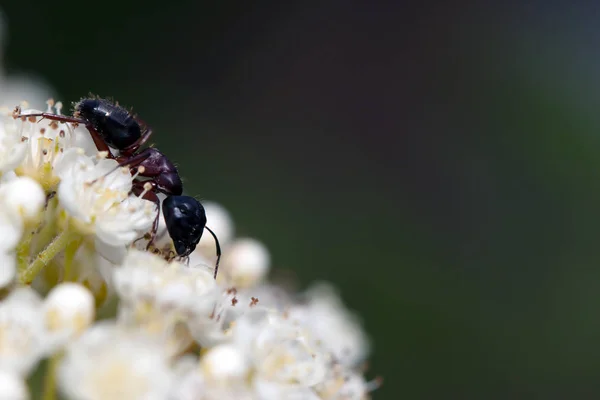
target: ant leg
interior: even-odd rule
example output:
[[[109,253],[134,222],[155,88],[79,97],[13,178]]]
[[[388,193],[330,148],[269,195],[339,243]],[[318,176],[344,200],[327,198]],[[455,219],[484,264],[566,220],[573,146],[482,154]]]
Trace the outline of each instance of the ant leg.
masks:
[[[134,179],[138,174],[142,176],[153,176],[146,173],[147,167],[141,164],[150,157],[151,153],[151,149],[147,149],[132,157],[128,157],[124,156],[114,157],[109,151],[109,158],[115,159],[118,163],[113,169],[107,172],[105,176],[110,174],[122,167],[128,167]],[[143,181],[139,191],[134,194],[138,195],[143,192]],[[152,181],[148,181],[153,185],[153,189],[156,189],[156,184]],[[132,172],[137,166],[137,173]],[[140,182],[134,181],[133,184],[139,183]]]
[[[25,119],[31,117],[44,117],[41,119],[47,119],[60,122],[66,123],[70,123],[87,125],[86,121],[78,118],[66,116],[67,115],[62,115],[44,112],[44,113],[25,114],[15,113],[13,116],[17,118]]]
[[[161,208],[161,204],[160,200],[156,194],[153,190],[146,190],[144,187],[146,183],[150,183],[154,186],[151,182],[147,181],[145,182],[133,181],[132,192],[137,196],[143,193],[142,198],[146,200],[152,201],[156,204],[157,208],[157,213],[155,218],[150,232],[150,236],[148,244],[146,249],[148,250],[153,243],[156,237],[158,230]]]
[[[107,158],[111,159],[115,159],[115,157],[110,150],[109,146],[108,146],[104,140],[99,134],[93,127],[91,124],[87,124],[85,125],[90,134],[95,145],[99,152],[106,152],[107,154]]]
[[[153,133],[151,129],[146,129],[138,140],[132,144],[125,148],[121,150],[121,154],[126,155],[124,156],[129,156],[133,154],[149,139],[152,134]]]
[[[41,117],[44,119],[65,123],[79,124],[83,124],[89,132],[98,150],[99,151],[108,152],[108,158],[114,158],[107,144],[91,124],[84,120],[78,118],[61,115],[54,114],[50,113],[38,113],[36,114],[15,114],[14,116],[22,119],[32,117],[34,118]]]
[[[150,157],[153,150],[149,149],[146,149],[139,153],[133,156],[120,156],[116,159],[119,163],[119,167],[127,166],[131,168],[138,166],[144,162],[144,161]]]
[[[218,271],[220,259],[221,257],[221,248],[218,239],[216,235],[209,227],[205,226],[205,229],[207,229],[213,237],[215,241],[216,247],[216,252],[217,258],[214,273],[214,279],[216,279]]]

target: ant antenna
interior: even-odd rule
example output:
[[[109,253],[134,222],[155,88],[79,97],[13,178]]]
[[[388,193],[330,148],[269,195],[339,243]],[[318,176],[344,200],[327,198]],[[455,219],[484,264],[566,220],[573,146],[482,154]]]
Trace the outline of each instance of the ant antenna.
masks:
[[[213,237],[215,241],[216,247],[216,252],[217,258],[214,273],[214,279],[216,279],[220,260],[221,256],[221,248],[217,237],[215,234],[209,227],[205,226],[205,230],[206,229],[210,232]]]

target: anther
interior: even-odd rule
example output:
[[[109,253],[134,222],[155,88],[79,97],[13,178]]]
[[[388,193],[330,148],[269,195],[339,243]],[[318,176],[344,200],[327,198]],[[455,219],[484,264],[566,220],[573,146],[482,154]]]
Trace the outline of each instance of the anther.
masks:
[[[151,189],[152,191],[152,184],[148,182],[144,184],[142,193],[137,197],[142,198],[148,193]]]
[[[52,113],[52,108],[54,105],[55,104],[54,99],[51,98],[46,101],[47,107],[47,113]]]
[[[143,166],[139,166],[137,169],[136,173],[132,176],[132,180],[135,180],[139,175],[144,173],[145,171],[145,167]]]

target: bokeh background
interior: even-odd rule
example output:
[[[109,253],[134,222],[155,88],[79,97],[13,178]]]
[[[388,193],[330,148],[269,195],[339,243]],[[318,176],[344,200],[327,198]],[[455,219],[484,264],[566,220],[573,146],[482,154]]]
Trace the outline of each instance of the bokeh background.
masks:
[[[296,279],[301,289],[317,279],[335,282],[349,307],[359,312],[374,343],[369,376],[382,375],[386,381],[373,399],[500,398],[589,398],[600,395],[600,117],[600,3],[588,1],[359,1],[351,0],[295,1],[177,1],[154,3],[138,0],[104,0],[93,2],[63,1],[1,2],[8,25],[4,65],[9,73],[37,74],[56,89],[55,97],[69,103],[91,92],[131,105],[155,129],[154,142],[179,165],[189,194],[223,203],[233,214],[240,234],[258,238],[270,246],[277,275]]]

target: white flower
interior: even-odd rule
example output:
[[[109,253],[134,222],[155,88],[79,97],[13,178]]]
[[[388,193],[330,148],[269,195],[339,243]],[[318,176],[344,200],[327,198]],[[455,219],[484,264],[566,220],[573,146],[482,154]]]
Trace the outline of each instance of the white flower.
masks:
[[[196,313],[211,312],[218,296],[218,288],[209,270],[202,268],[189,268],[177,262],[169,263],[156,255],[135,249],[130,249],[121,267],[114,270],[114,277],[115,287],[120,298],[125,302],[132,303],[143,300],[150,301],[154,305],[164,311],[175,310],[184,310],[190,313]]]
[[[369,342],[356,316],[348,311],[344,306],[335,290],[330,285],[320,284],[307,291],[304,303],[293,305],[288,311],[289,318],[297,321],[308,328],[327,350],[333,354],[336,361],[348,366],[356,366],[364,361],[369,351]]]
[[[215,318],[215,311],[220,294],[211,271],[205,268],[190,268],[176,262],[168,263],[156,255],[131,248],[121,268],[115,268],[113,278],[115,289],[121,301],[120,316],[122,320],[142,326],[151,331],[166,335],[174,352],[181,350],[191,343],[192,339],[187,329],[195,330],[199,324],[205,329],[201,329],[202,333],[218,336],[222,334],[221,325]],[[206,346],[207,340],[200,343]]]
[[[247,238],[236,239],[228,248],[223,257],[221,273],[224,280],[226,276],[228,282],[237,288],[253,287],[260,283],[266,276],[270,267],[270,255],[266,247],[260,242],[254,239]]]
[[[79,154],[87,151],[90,156],[96,154],[95,147],[87,129],[81,126],[74,128],[72,124],[49,120],[38,117],[23,117],[15,119],[18,126],[19,138],[27,147],[24,157],[15,170],[18,175],[31,177],[40,183],[47,192],[53,191],[59,182],[61,172],[68,168],[71,163],[75,162]],[[39,113],[42,111],[30,109],[16,110],[22,114],[30,114]],[[52,113],[53,101],[49,100],[47,112]],[[56,103],[57,114],[60,114],[61,104]],[[93,149],[93,153],[89,153]]]
[[[326,370],[326,355],[320,352],[319,348],[304,334],[289,327],[270,327],[259,334],[253,349],[253,356],[260,376],[264,379],[279,382],[283,384],[310,386],[317,384],[324,378]]]
[[[41,310],[41,308],[43,301],[39,293],[34,290],[28,286],[20,286],[14,289],[13,289],[9,296],[0,303],[0,305],[5,304],[13,303],[14,304],[26,304],[30,307],[36,308]]]
[[[25,382],[22,377],[17,374],[7,371],[0,371],[0,400],[27,400],[30,398],[28,389]]]
[[[13,250],[16,248],[23,234],[24,226],[24,221],[22,216],[18,213],[11,212],[3,203],[5,202],[0,197],[0,251],[5,252]],[[3,183],[0,188],[4,187],[7,183]]]
[[[157,343],[141,333],[125,330],[109,323],[99,323],[88,330],[69,346],[59,368],[58,381],[60,390],[70,399],[82,400],[166,400],[173,378],[164,349]]]
[[[207,350],[203,355],[200,361],[200,367],[192,365],[177,366],[178,374],[177,384],[172,395],[172,399],[183,400],[235,400],[254,399],[249,382],[250,366],[244,354],[237,348],[231,345],[219,345]]]
[[[29,294],[27,290],[21,290],[13,293],[0,304],[0,370],[11,371],[25,377],[45,354],[46,340],[44,334],[43,320],[41,316],[40,301],[36,296]]]
[[[315,387],[315,391],[319,394],[320,398],[326,400],[369,400],[369,393],[380,387],[382,382],[380,378],[367,382],[362,374],[357,371],[348,369],[338,363],[330,366],[326,379],[321,383]]]
[[[17,216],[8,214],[8,213],[0,209],[0,251],[6,251],[15,249],[19,242],[23,233],[23,221]]]
[[[296,386],[309,387],[317,384],[324,379],[326,372],[327,355],[319,348],[307,330],[282,317],[278,312],[258,308],[243,314],[233,327],[233,339],[235,344],[244,350],[253,363],[255,370],[255,375],[262,380],[289,386],[290,390]]]
[[[0,203],[6,211],[18,216],[26,221],[35,221],[39,220],[40,213],[44,207],[46,196],[42,187],[34,180],[28,177],[18,177],[5,183],[0,186]]]
[[[131,243],[151,227],[157,212],[155,204],[149,201],[130,195],[132,184],[132,177],[127,168],[119,168],[115,160],[104,159],[95,164],[89,157],[81,156],[71,167],[64,171],[58,190],[58,195],[61,205],[72,219],[75,227],[81,234],[95,235],[101,241],[110,246],[123,246]]]
[[[206,379],[212,382],[220,383],[225,385],[229,385],[242,383],[246,380],[250,370],[250,366],[245,354],[237,347],[230,344],[221,344],[210,349],[202,356],[200,364],[201,369]]]
[[[0,111],[0,174],[13,170],[23,161],[27,150],[27,143],[22,140],[19,130],[18,122],[13,119],[12,114],[12,110],[5,109]]]
[[[43,316],[47,332],[54,345],[60,346],[80,334],[92,324],[95,316],[95,308],[94,297],[90,291],[82,285],[75,283],[66,282],[55,286],[49,293],[44,301],[43,310]]]

